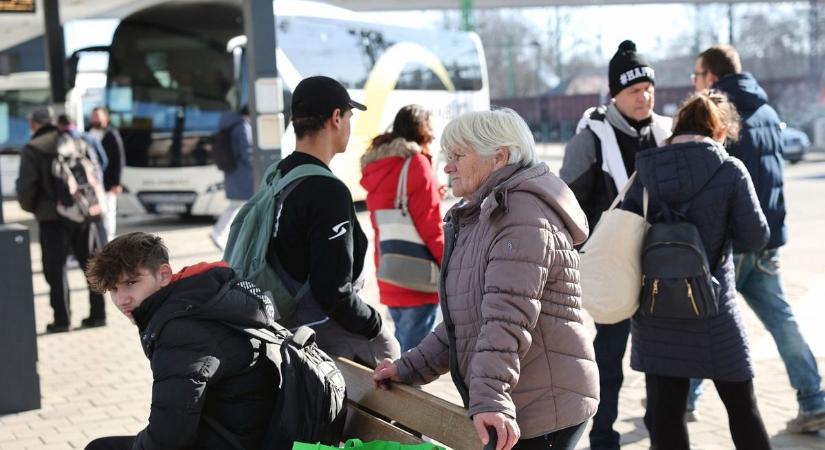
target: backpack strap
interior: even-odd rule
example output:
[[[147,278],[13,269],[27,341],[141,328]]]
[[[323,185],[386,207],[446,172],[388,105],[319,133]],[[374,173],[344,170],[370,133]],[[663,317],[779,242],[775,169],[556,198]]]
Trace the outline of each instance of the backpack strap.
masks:
[[[281,212],[283,202],[286,198],[299,183],[308,177],[315,176],[320,176],[334,179],[340,181],[329,169],[315,164],[303,164],[294,168],[281,178],[272,190],[272,193],[279,196],[271,237],[276,238],[278,231]],[[310,290],[309,279],[299,289],[295,294],[295,298],[300,301]],[[276,256],[274,260],[277,266],[272,268],[282,277],[287,273]],[[270,174],[268,173],[263,179],[271,182]],[[277,171],[277,164],[275,168]]]
[[[279,193],[293,182],[301,178],[312,176],[322,176],[339,180],[329,169],[313,164],[302,164],[292,169],[280,179],[273,189],[273,193]],[[271,181],[271,176],[274,175],[274,171],[263,178],[269,183]],[[277,170],[277,166],[273,169]]]

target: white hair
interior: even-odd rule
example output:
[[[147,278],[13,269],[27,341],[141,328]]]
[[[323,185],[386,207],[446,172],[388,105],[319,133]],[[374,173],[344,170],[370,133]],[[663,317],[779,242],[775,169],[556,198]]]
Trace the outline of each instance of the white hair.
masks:
[[[521,166],[531,166],[536,160],[535,142],[532,133],[524,120],[514,110],[507,108],[503,108],[490,111],[481,111],[464,113],[448,123],[442,133],[441,140],[441,147],[447,151],[462,146],[468,146],[483,156],[492,156],[498,148],[507,147],[509,151],[509,157],[508,164],[517,164]]]

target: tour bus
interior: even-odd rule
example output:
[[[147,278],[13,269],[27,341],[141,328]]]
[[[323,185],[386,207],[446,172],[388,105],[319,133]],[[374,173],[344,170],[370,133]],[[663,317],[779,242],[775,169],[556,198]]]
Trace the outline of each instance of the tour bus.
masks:
[[[110,47],[105,99],[113,124],[120,129],[126,149],[126,166],[122,179],[124,190],[119,202],[119,213],[177,213],[185,215],[218,215],[226,208],[222,172],[216,168],[211,153],[211,137],[217,130],[220,115],[246,104],[248,96],[241,3],[173,1],[146,8],[123,18],[116,30]],[[347,151],[333,160],[331,169],[348,185],[356,201],[366,197],[360,185],[360,159],[371,138],[386,130],[400,106],[417,102],[433,110],[436,135],[450,119],[465,111],[490,108],[485,57],[477,34],[403,26],[378,22],[341,8],[313,2],[279,0],[274,2],[278,72],[284,87],[285,123],[289,124],[291,92],[302,78],[319,74],[335,78],[348,89],[352,98],[367,105],[368,111],[354,114],[351,139]],[[282,158],[294,150],[295,136],[288,124],[282,143]],[[435,165],[441,166],[437,142],[433,149]]]

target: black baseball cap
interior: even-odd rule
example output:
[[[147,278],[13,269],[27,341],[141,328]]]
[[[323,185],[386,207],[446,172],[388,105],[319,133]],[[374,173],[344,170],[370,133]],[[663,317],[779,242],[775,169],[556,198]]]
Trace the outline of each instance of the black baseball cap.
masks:
[[[364,105],[351,99],[345,87],[332,78],[324,76],[313,76],[304,79],[297,85],[293,93],[291,106],[293,119],[312,117],[329,118],[335,109],[345,109],[353,108],[364,111],[368,108]]]

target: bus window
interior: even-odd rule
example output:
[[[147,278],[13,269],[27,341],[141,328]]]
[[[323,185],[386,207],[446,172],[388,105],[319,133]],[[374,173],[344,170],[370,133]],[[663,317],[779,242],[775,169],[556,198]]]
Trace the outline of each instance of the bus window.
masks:
[[[212,164],[210,135],[216,131],[222,113],[230,109],[231,89],[234,83],[232,56],[224,49],[228,39],[242,32],[239,9],[230,5],[215,4],[207,8],[199,8],[197,4],[187,5],[161,4],[138,13],[123,21],[117,28],[112,43],[108,77],[107,104],[112,112],[112,121],[119,126],[126,149],[127,167],[180,167]]]

